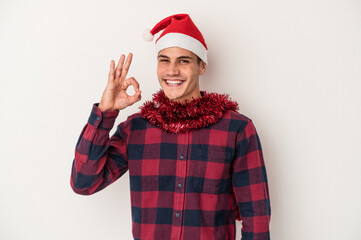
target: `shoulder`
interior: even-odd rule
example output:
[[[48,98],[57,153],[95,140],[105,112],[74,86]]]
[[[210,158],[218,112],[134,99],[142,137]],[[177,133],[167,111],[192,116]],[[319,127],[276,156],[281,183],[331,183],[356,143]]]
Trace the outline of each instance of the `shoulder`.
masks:
[[[129,115],[125,121],[120,123],[118,126],[119,127],[125,129],[129,130],[127,131],[141,130],[145,130],[145,129],[153,127],[147,120],[143,118],[141,113],[139,112]]]
[[[129,115],[126,121],[133,121],[137,119],[142,119],[141,113],[139,112]]]
[[[229,122],[229,131],[233,131],[238,133],[242,133],[245,129],[251,126],[253,126],[253,123],[251,118],[243,114],[236,111],[230,110],[228,110],[223,114],[222,119],[228,122]]]
[[[231,110],[227,110],[223,115],[222,118],[231,120],[235,121],[239,121],[249,123],[247,122],[252,122],[252,119],[249,117],[243,114],[236,111]]]
[[[120,123],[119,126],[123,127],[124,128],[131,125],[132,124],[137,121],[138,121],[142,119],[141,115],[142,114],[138,112],[133,114],[132,114],[128,116],[126,120]]]
[[[126,142],[129,138],[132,134],[136,130],[146,129],[147,128],[146,124],[147,125],[143,118],[142,118],[140,113],[135,113],[130,115],[129,115],[125,121],[121,122],[117,125],[117,130],[115,134],[119,137],[123,138]]]

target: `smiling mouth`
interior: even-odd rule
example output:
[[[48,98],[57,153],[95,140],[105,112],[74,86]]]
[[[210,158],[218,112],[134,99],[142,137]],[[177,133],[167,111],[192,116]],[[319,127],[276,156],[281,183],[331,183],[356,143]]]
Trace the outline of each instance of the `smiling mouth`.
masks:
[[[164,79],[164,83],[165,82],[167,86],[178,86],[185,82],[184,80],[174,80]]]

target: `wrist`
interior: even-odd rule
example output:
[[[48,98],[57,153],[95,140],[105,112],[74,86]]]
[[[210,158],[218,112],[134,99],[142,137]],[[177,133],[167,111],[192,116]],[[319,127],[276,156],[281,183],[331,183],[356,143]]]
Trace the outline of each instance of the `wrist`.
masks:
[[[111,110],[113,109],[109,108],[104,107],[100,102],[98,105],[99,110],[103,112],[108,111],[113,111]]]

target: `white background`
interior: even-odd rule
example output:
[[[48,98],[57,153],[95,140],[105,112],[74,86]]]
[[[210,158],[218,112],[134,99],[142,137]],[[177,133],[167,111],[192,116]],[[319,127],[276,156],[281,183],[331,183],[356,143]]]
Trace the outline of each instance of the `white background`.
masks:
[[[272,240],[361,240],[361,82],[361,2],[357,0],[338,0],[208,1],[163,1],[159,0],[125,1],[80,1],[0,0],[0,99],[1,103],[0,236],[3,240],[132,239],[128,173],[106,189],[92,196],[78,196],[70,189],[70,173],[76,141],[89,116],[92,104],[99,101],[107,80],[110,59],[118,60],[121,53],[133,52],[134,56],[130,74],[140,82],[143,94],[141,102],[123,111],[117,119],[117,124],[135,111],[159,89],[156,74],[156,57],[153,43],[144,42],[140,35],[146,27],[151,28],[164,17],[177,13],[188,12],[205,37],[209,50],[209,67],[200,84],[203,90],[227,93],[240,104],[241,112],[253,120],[261,138],[269,180],[272,210],[271,235]]]

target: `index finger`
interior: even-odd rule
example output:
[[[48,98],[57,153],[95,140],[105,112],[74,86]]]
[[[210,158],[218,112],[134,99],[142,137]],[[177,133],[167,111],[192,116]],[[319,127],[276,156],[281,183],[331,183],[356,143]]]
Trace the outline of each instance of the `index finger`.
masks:
[[[121,78],[120,76],[121,80],[125,81],[123,80],[125,80],[128,73],[128,71],[130,67],[130,65],[132,61],[132,55],[133,57],[132,53],[129,53],[126,59],[126,61],[124,65],[121,73]]]

